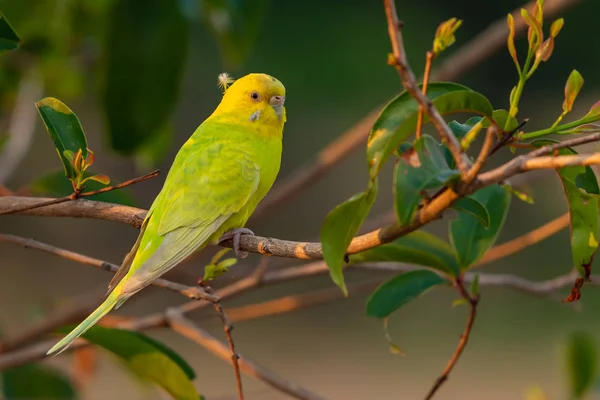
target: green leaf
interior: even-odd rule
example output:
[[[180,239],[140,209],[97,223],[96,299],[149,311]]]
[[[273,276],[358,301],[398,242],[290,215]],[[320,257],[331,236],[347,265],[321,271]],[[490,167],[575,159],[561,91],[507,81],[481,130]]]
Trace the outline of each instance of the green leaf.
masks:
[[[570,75],[565,86],[565,98],[562,106],[564,114],[571,111],[575,100],[579,93],[584,82],[583,78],[577,70],[573,70]]]
[[[109,14],[108,34],[104,50],[106,57],[103,73],[102,105],[107,118],[111,147],[119,153],[125,155],[130,155],[146,145],[148,140],[156,140],[156,135],[169,134],[166,129],[178,98],[187,54],[188,24],[182,13],[179,2],[171,0],[121,0],[115,2]]]
[[[42,176],[33,182],[30,187],[35,194],[48,196],[61,197],[69,195],[74,191],[71,183],[64,175],[62,171],[55,171]],[[87,197],[88,200],[102,201],[130,206],[135,204],[128,188],[122,188],[116,190]],[[106,186],[101,183],[91,180],[85,182],[85,191],[95,191]],[[96,174],[87,170],[84,176],[91,176]]]
[[[492,117],[494,121],[496,121],[497,125],[502,128],[506,126],[506,131],[509,132],[515,129],[518,125],[518,120],[514,117],[510,115],[508,110],[502,109],[498,109],[493,111]],[[491,125],[488,119],[484,123],[484,127],[488,127]],[[511,120],[510,121],[507,126],[507,120]]]
[[[217,41],[226,65],[230,68],[237,68],[247,61],[253,50],[268,9],[268,0],[239,1],[223,0],[200,0],[203,20]]]
[[[162,344],[157,345],[156,341],[137,332],[132,332],[125,330],[104,327],[95,325],[82,336],[90,342],[100,346],[120,357],[132,371],[141,377],[153,382],[164,389],[174,398],[180,400],[198,400],[200,397],[190,379],[194,378],[194,373],[190,366],[179,356]],[[68,333],[73,327],[60,328],[59,332]]]
[[[489,228],[484,227],[479,220],[470,214],[464,213],[460,213],[457,219],[450,222],[450,240],[452,245],[455,250],[461,268],[466,269],[476,263],[495,242],[504,224],[511,200],[511,194],[500,186],[495,184],[481,189],[471,196],[482,204],[488,211],[490,219]]]
[[[57,370],[43,365],[33,364],[24,364],[7,370],[0,373],[3,398],[6,400],[31,400],[35,399],[46,400],[63,400],[76,399],[77,397],[74,389],[67,377]]]
[[[520,75],[521,70],[517,55],[514,39],[515,37],[514,18],[510,12],[507,16],[507,23],[509,30],[509,34],[507,40],[507,45],[509,53]]]
[[[10,50],[13,50],[19,47],[20,39],[19,37],[10,24],[0,11],[0,54]]]
[[[482,203],[472,196],[468,196],[460,199],[453,204],[452,208],[458,211],[467,213],[475,217],[486,229],[489,228],[490,222],[490,216],[488,211]]]
[[[434,38],[433,47],[433,53],[437,55],[452,45],[455,41],[455,33],[462,23],[462,20],[458,20],[457,18],[450,18],[450,19],[441,23],[438,27]]]
[[[394,150],[409,136],[415,131],[417,122],[419,105],[407,92],[403,92],[398,96],[390,101],[381,113],[374,124],[368,139],[367,148],[367,159],[371,180],[379,173],[382,167]],[[489,100],[479,93],[472,91],[466,87],[455,83],[434,82],[429,85],[427,94],[441,115],[458,112],[471,112],[491,116],[493,110]],[[429,117],[425,116],[423,122],[426,123],[430,121]]]
[[[428,135],[424,135],[416,142],[413,150],[405,152],[397,162],[394,174],[394,186],[395,210],[399,221],[403,226],[411,223],[415,212],[423,195],[423,190],[439,188],[449,181],[459,176],[459,172],[455,170],[450,170],[443,155],[441,145]]]
[[[379,318],[385,318],[398,309],[421,295],[429,289],[437,285],[447,282],[444,278],[433,272],[428,270],[413,270],[397,276],[379,286],[367,301],[366,315]]]
[[[598,365],[597,366],[598,355],[596,343],[593,337],[586,333],[582,332],[577,332],[570,335],[567,342],[566,361],[567,370],[569,378],[571,395],[575,399],[583,399],[588,392],[592,389],[596,380]]]
[[[347,296],[347,291],[343,275],[342,269],[347,248],[367,216],[377,196],[377,181],[373,186],[366,191],[355,195],[343,203],[334,208],[326,217],[322,227],[320,236],[323,248],[323,256],[330,270],[330,275],[332,279],[341,289],[345,296]]]
[[[350,256],[350,263],[388,261],[394,261],[421,265],[429,267],[451,276],[458,276],[460,272],[455,255],[449,244],[429,233],[422,231],[415,231],[392,242]]]
[[[77,176],[70,159],[65,155],[66,151],[75,154],[80,150],[84,159],[88,157],[87,141],[80,122],[74,112],[59,100],[51,97],[46,97],[35,104],[37,108],[49,134],[52,139],[63,164],[66,176],[71,179]]]
[[[464,123],[464,124],[457,121],[451,121],[448,125],[453,133],[457,139],[461,139],[470,131],[474,124]],[[476,117],[472,120],[478,122],[482,119],[480,117]]]
[[[598,220],[599,209],[598,196],[600,192],[595,174],[590,166],[578,166],[557,169],[562,184],[565,192],[569,208],[571,225],[571,246],[574,266],[578,269],[582,277],[587,277],[593,258],[598,248],[599,227]],[[558,143],[556,140],[542,139],[530,143],[537,147]],[[572,155],[578,153],[573,149],[568,147],[557,150],[560,155]]]

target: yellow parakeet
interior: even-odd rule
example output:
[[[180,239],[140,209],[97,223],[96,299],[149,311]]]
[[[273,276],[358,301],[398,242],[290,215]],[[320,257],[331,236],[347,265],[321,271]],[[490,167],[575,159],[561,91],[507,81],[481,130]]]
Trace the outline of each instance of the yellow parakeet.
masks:
[[[209,244],[215,244],[224,239],[234,239],[234,249],[239,258],[239,235],[253,233],[243,227],[258,204],[272,187],[280,168],[283,126],[286,120],[285,89],[280,81],[270,75],[254,73],[240,78],[227,88],[218,107],[197,129],[177,153],[162,189],[154,201],[146,217],[137,240],[110,284],[108,297],[92,314],[47,352],[50,354],[60,352],[114,308],[118,308],[130,297],[182,261],[195,251]]]

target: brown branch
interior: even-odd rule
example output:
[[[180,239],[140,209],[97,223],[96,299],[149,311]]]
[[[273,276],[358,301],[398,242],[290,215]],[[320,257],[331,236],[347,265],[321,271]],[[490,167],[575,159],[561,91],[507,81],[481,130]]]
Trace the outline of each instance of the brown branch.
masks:
[[[3,210],[0,210],[0,215],[23,213],[27,211],[36,209],[38,208],[50,206],[78,199],[112,191],[118,189],[134,184],[147,180],[156,176],[160,173],[158,169],[143,176],[131,179],[122,183],[89,192],[74,192],[67,196],[40,202],[33,204],[23,205]]]
[[[393,61],[392,65],[396,68],[401,78],[403,86],[406,90],[419,104],[430,117],[433,125],[438,132],[443,141],[447,146],[454,158],[463,178],[465,178],[470,167],[470,161],[466,154],[462,151],[460,144],[447,124],[432,103],[430,99],[419,90],[415,77],[408,63],[402,38],[401,23],[398,19],[394,0],[384,0],[384,6],[387,20],[388,32],[392,46],[393,52]]]
[[[197,343],[208,350],[215,355],[225,360],[230,360],[229,350],[227,346],[212,336],[192,322],[184,317],[182,313],[178,310],[171,309],[166,311],[166,317],[170,327],[176,332]],[[244,357],[239,357],[239,363],[242,371],[297,399],[310,400],[324,400],[324,398],[303,388],[298,385],[286,380],[272,371],[269,370]]]
[[[230,356],[235,376],[238,395],[238,400],[243,400],[244,398],[241,375],[240,373],[239,360],[240,356],[236,351],[234,342],[231,334],[233,327],[227,317],[219,300],[216,302],[212,303],[222,323],[224,328],[224,332],[228,343],[231,354]],[[214,295],[214,290],[210,287],[205,287],[206,292],[210,294]]]
[[[89,218],[94,219],[109,220],[130,225],[136,228],[140,228],[146,215],[147,210],[111,203],[79,199],[68,203],[57,204],[49,206],[28,208],[24,211],[16,213],[25,215],[78,218]],[[27,197],[15,196],[5,196],[0,198],[0,213],[17,208],[44,203],[54,199],[48,198]]]
[[[119,266],[108,262],[63,249],[40,242],[35,240],[7,234],[0,234],[0,242],[9,243],[19,245],[24,247],[38,250],[80,263],[98,268],[115,273],[119,270]],[[160,278],[152,282],[152,285],[168,289],[180,293],[188,298],[196,300],[201,299],[211,302],[219,302],[219,297],[205,292],[204,290],[198,287],[187,286]]]
[[[467,345],[473,326],[476,317],[479,300],[479,296],[476,294],[472,295],[468,293],[461,278],[455,278],[455,285],[461,296],[463,298],[467,301],[470,307],[470,312],[464,331],[461,336],[457,347],[453,355],[447,364],[442,373],[436,380],[424,400],[430,400],[448,378],[451,372],[457,363],[460,357]]]
[[[507,176],[513,176],[517,174],[540,169],[555,169],[573,166],[587,166],[600,164],[600,153],[593,153],[591,154],[586,154],[555,156],[532,157],[528,155],[520,156],[493,170],[482,174],[479,177],[480,182],[485,186],[505,180]]]
[[[473,165],[466,175],[465,179],[465,183],[469,184],[474,181],[477,176],[484,166],[488,159],[492,151],[497,130],[495,126],[490,126],[487,130],[485,139],[479,154]]]

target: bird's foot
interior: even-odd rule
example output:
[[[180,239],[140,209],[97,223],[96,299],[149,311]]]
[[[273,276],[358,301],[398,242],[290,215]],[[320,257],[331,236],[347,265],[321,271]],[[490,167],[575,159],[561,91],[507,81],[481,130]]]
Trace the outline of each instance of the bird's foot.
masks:
[[[248,252],[240,250],[240,240],[242,235],[250,235],[254,236],[254,232],[247,228],[236,228],[225,233],[221,236],[219,240],[219,244],[225,241],[229,240],[233,240],[233,248],[236,258],[241,259],[248,257]]]

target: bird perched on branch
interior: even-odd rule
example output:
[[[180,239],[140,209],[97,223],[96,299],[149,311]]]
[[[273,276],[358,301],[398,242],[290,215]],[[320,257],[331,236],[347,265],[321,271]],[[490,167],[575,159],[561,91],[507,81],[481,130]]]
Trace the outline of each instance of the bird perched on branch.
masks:
[[[226,74],[219,77],[225,95],[211,116],[207,118],[181,148],[175,158],[162,189],[154,201],[145,219],[137,240],[110,284],[106,300],[78,326],[49,350],[47,354],[59,353],[96,323],[113,308],[118,308],[129,298],[182,261],[191,254],[207,245],[233,239],[234,249],[238,258],[246,256],[239,248],[240,235],[253,233],[243,226],[273,184],[280,169],[283,127],[286,120],[285,99],[285,88],[279,80],[266,74],[250,74],[234,81]]]

